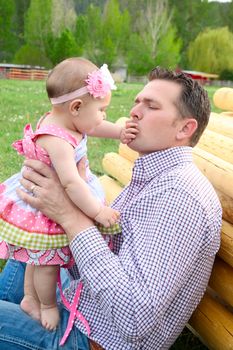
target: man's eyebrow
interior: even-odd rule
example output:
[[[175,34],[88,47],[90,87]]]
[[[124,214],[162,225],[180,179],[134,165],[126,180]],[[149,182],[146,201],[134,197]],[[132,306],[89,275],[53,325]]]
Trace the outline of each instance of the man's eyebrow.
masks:
[[[136,104],[137,103],[141,101],[148,104],[151,103],[153,103],[161,105],[161,103],[157,100],[150,98],[144,98],[140,99],[138,96],[135,100]]]

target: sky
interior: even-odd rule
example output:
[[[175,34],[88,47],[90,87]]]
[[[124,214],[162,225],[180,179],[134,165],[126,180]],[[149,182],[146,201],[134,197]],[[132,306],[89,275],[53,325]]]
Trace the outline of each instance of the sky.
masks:
[[[230,2],[233,0],[207,0],[210,2],[216,1],[219,2]]]

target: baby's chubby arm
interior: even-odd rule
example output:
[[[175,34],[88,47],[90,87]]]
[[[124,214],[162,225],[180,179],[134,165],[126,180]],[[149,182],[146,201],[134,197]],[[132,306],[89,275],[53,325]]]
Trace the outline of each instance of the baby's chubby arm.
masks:
[[[104,119],[100,125],[99,125],[89,133],[87,134],[90,136],[105,138],[119,139],[122,143],[126,143],[127,144],[135,138],[138,132],[137,125],[136,123],[130,120],[126,121],[124,128],[120,125],[119,125],[105,120]]]
[[[74,158],[74,149],[68,142],[60,138],[48,135],[40,137],[40,145],[45,148],[49,155],[54,168],[58,176],[60,181],[66,192],[75,205],[81,209],[86,215],[100,223],[106,227],[109,227],[115,223],[119,217],[119,212],[109,207],[103,206],[100,202],[91,192],[87,184],[79,175]]]

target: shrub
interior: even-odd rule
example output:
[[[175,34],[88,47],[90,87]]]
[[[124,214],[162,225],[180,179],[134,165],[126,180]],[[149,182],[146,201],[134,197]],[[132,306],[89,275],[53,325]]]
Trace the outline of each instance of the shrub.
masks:
[[[219,77],[220,80],[233,81],[233,70],[224,69],[220,74]]]

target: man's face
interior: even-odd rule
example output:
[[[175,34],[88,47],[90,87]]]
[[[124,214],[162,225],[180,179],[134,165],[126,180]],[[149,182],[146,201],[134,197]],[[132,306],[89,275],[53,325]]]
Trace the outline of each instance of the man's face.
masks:
[[[134,140],[128,144],[129,147],[136,151],[141,155],[147,154],[152,152],[174,147],[180,145],[177,139],[177,135],[184,122],[181,118],[177,108],[175,104],[178,100],[181,93],[181,86],[176,83],[171,81],[161,80],[156,80],[150,81],[136,97],[135,104],[130,113],[131,119],[137,123],[139,132]]]

